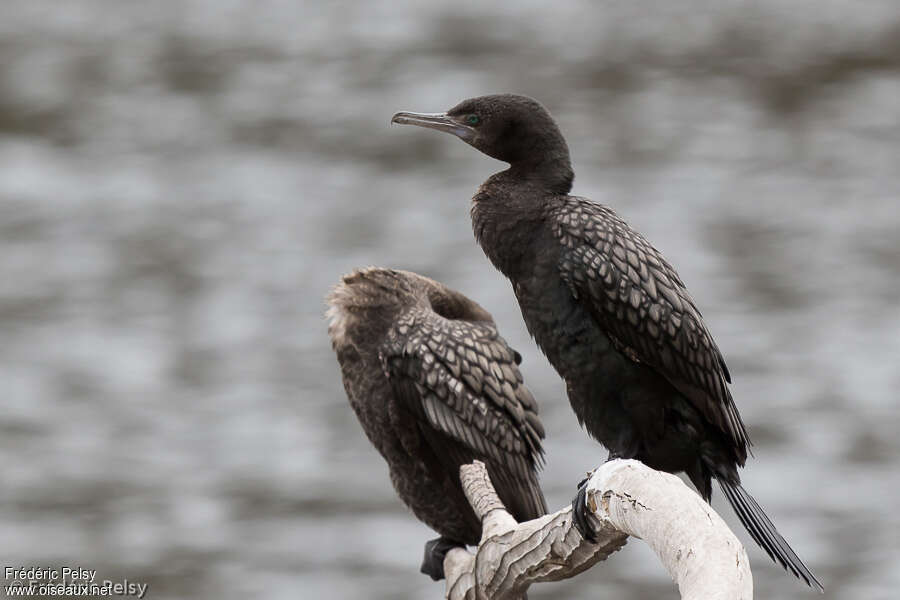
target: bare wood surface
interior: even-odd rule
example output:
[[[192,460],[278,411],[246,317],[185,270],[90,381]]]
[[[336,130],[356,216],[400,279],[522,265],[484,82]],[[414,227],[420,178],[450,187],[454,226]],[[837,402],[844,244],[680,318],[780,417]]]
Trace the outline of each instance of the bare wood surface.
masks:
[[[479,462],[462,466],[460,476],[467,497],[483,524],[483,536],[475,555],[463,549],[451,549],[444,561],[447,600],[501,600],[522,598],[531,584],[570,578],[593,566],[623,546],[629,535],[645,540],[657,554],[685,600],[752,600],[752,577],[744,548],[712,508],[675,476],[655,471],[634,460],[615,460],[606,463],[596,470],[588,482],[587,500],[593,515],[598,544],[587,544],[572,524],[571,505],[536,520],[519,523],[506,511],[496,494],[483,464]]]

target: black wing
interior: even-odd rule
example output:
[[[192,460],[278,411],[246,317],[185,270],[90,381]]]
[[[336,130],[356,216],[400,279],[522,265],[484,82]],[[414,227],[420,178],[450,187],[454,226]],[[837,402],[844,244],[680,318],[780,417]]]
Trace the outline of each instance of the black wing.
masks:
[[[730,376],[722,356],[684,284],[674,269],[646,239],[631,228],[609,208],[582,198],[571,197],[553,215],[554,233],[564,247],[559,266],[562,276],[576,298],[586,303],[597,320],[621,351],[634,360],[647,364],[661,374],[711,422],[732,438],[743,462],[749,442],[746,430],[727,386]]]
[[[421,304],[404,313],[389,333],[381,351],[382,363],[395,393],[419,419],[420,426],[436,455],[456,474],[459,464],[476,459],[484,461],[499,495],[512,514],[522,521],[546,514],[546,503],[537,481],[536,470],[542,459],[543,428],[538,418],[535,400],[525,386],[517,365],[517,355],[498,334],[492,323],[445,319]]]

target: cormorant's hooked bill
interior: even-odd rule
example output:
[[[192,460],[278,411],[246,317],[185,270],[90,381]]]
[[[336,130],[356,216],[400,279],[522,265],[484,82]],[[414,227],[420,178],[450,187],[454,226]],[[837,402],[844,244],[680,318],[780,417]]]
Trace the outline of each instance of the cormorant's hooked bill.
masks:
[[[467,142],[471,142],[475,136],[475,129],[465,123],[457,117],[451,116],[446,113],[428,113],[398,112],[391,118],[391,123],[405,124],[434,129],[452,134]]]

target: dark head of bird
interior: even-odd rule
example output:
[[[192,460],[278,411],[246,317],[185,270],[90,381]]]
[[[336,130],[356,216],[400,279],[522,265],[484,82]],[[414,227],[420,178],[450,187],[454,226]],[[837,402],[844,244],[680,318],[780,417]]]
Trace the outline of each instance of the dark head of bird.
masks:
[[[348,343],[355,345],[370,343],[379,344],[400,313],[420,302],[427,303],[434,312],[448,319],[456,319],[493,322],[491,315],[476,303],[460,293],[426,277],[411,272],[382,268],[371,267],[356,270],[344,277],[327,298],[329,306],[327,316],[330,322],[329,332],[335,345],[339,346]]]
[[[391,123],[407,124],[439,130],[454,135],[487,155],[510,164],[512,175],[556,193],[565,194],[570,191],[574,177],[567,144],[557,124],[545,107],[530,97],[511,94],[497,94],[465,99],[445,113],[425,113],[399,112],[392,117]]]

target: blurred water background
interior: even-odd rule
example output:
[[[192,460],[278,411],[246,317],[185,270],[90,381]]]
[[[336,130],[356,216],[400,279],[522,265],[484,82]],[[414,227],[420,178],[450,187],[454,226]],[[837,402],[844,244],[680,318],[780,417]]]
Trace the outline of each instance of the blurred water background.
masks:
[[[468,96],[507,90],[537,96],[558,118],[575,158],[575,192],[611,205],[666,253],[691,288],[730,365],[736,398],[757,446],[743,479],[836,598],[896,599],[900,583],[900,408],[900,5],[894,0],[651,1],[444,3],[411,2],[31,0],[0,3],[0,382],[4,407],[0,425],[0,560],[4,566],[75,565],[99,569],[98,577],[149,582],[149,598],[440,598],[443,588],[417,573],[423,542],[434,535],[396,501],[382,459],[370,448],[346,402],[326,333],[322,297],[344,271],[371,264],[416,270],[469,294],[493,312],[505,337],[524,355],[523,372],[540,404],[548,433],[544,487],[553,509],[568,503],[583,473],[607,454],[579,429],[559,380],[528,337],[508,284],[488,263],[471,237],[468,201],[479,183],[502,166],[445,135],[387,124],[395,110],[441,111]],[[651,552],[636,540],[601,566],[569,582],[534,587],[531,598],[676,598],[676,592]],[[809,598],[812,594],[775,567],[740,531],[753,561],[757,598]],[[726,504],[714,505],[739,530]]]

